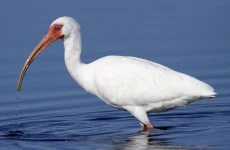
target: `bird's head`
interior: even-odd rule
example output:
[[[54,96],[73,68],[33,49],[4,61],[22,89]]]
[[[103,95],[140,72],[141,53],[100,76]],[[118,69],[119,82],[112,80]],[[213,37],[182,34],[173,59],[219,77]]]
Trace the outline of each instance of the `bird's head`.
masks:
[[[69,37],[73,32],[75,30],[81,29],[80,28],[80,27],[76,21],[73,18],[69,17],[61,17],[52,22],[48,31],[48,32],[38,44],[31,53],[28,58],[23,67],[18,81],[17,90],[20,91],[22,82],[26,72],[30,65],[37,56],[47,47],[52,43],[57,40],[60,39],[65,39]]]
[[[51,23],[50,28],[48,33],[52,33],[50,34],[56,37],[56,41],[58,39],[67,38],[75,31],[81,28],[80,27],[79,25],[73,18],[69,17],[61,17],[57,19]]]

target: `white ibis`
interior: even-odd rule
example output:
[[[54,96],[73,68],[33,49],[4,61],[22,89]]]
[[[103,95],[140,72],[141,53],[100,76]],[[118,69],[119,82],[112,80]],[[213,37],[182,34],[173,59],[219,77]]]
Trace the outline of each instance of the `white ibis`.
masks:
[[[80,58],[81,50],[81,37],[79,24],[72,17],[60,17],[51,24],[48,32],[31,53],[24,65],[18,81],[17,90],[20,92],[22,81],[28,68],[35,58],[47,47],[53,42],[59,39],[63,39],[64,46],[65,50],[64,55],[65,63],[68,70],[71,75],[84,89],[92,94],[97,96],[106,103],[112,106],[129,112],[138,119],[143,128],[148,129],[152,129],[153,127],[149,120],[147,113],[154,112],[162,112],[174,109],[178,107],[184,106],[192,102],[202,99],[215,97],[216,93],[212,87],[205,83],[185,74],[177,72],[162,65],[140,58],[125,56],[107,56],[99,59],[91,63],[87,64],[82,63]]]

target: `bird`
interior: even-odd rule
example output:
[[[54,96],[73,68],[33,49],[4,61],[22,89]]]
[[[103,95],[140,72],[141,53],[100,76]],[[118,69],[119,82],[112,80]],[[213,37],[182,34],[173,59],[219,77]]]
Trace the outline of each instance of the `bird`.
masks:
[[[128,56],[120,56],[116,55],[106,56],[96,60],[90,63],[86,64],[81,61],[81,39],[80,26],[74,18],[66,16],[58,18],[52,22],[47,33],[30,54],[23,67],[18,80],[17,89],[19,92],[21,89],[22,82],[27,70],[36,57],[53,42],[59,39],[63,39],[64,49],[64,59],[68,71],[74,80],[86,91],[96,96],[109,105],[118,109],[130,112],[139,122],[142,128],[146,130],[151,130],[155,128],[151,123],[148,116],[149,113],[156,113],[168,111],[176,108],[185,106],[190,103],[203,99],[207,99],[215,97],[217,93],[215,93],[213,88],[209,85],[193,77],[173,70],[167,67],[157,63],[140,58]]]

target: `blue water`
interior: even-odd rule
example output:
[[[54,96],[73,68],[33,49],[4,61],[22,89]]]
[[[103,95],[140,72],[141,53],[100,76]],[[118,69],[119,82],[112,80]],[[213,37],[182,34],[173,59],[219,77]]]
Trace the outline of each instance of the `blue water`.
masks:
[[[230,149],[230,143],[230,41],[230,1],[225,0],[217,1],[212,0],[200,1],[108,1],[59,1],[15,1],[10,0],[1,2],[0,9],[1,26],[0,35],[0,87],[1,91],[0,100],[0,149],[8,149],[13,150],[24,149],[62,149],[156,149]],[[21,92],[17,94],[16,87],[18,78],[23,65],[32,50],[48,30],[50,23],[57,18],[65,15],[70,16],[78,20],[81,26],[83,44],[82,57],[83,62],[88,63],[106,55],[127,55],[139,57],[159,63],[181,72],[191,75],[213,86],[218,94],[216,98],[195,102],[188,106],[163,113],[151,114],[150,119],[154,126],[168,128],[168,130],[154,130],[150,133],[141,131],[138,121],[127,112],[117,110],[105,104],[99,99],[84,91],[70,76],[65,67],[63,55],[63,46],[61,40],[57,41],[44,51],[34,62],[29,69],[24,79]],[[17,96],[19,97],[19,113],[16,118]]]

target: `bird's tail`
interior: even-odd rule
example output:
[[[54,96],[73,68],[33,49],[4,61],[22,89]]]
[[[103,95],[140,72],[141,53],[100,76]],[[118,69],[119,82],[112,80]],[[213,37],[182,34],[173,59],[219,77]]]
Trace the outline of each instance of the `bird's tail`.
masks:
[[[212,98],[216,97],[217,93],[213,91],[211,92],[209,92],[202,95],[201,98]]]

